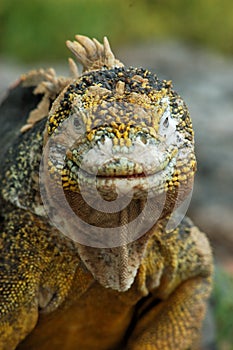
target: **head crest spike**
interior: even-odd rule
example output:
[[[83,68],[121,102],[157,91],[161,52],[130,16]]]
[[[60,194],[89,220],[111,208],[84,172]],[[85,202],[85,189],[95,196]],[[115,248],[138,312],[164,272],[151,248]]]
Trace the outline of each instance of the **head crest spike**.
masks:
[[[95,43],[91,39],[86,36],[80,35],[75,35],[75,39],[81,44],[86,51],[87,55],[91,58],[96,56],[96,48]]]
[[[72,42],[68,40],[66,43],[67,47],[71,50],[76,57],[77,61],[83,66],[83,72],[87,71],[98,70],[104,67],[108,69],[115,67],[120,67],[124,65],[120,61],[116,59],[110,47],[108,39],[105,36],[102,45],[98,40],[94,39],[93,40],[85,36],[81,35],[76,35],[75,38],[77,40]]]
[[[78,67],[75,62],[72,58],[69,58],[68,60],[70,72],[72,77],[77,78],[80,76]]]
[[[104,54],[105,58],[108,63],[108,65],[112,66],[114,64],[115,58],[110,46],[109,42],[107,38],[108,37],[104,37],[103,42],[104,50]]]
[[[99,57],[100,56],[102,55],[104,50],[103,49],[103,44],[100,43],[97,39],[93,38],[93,42],[95,43],[96,49],[98,53]]]

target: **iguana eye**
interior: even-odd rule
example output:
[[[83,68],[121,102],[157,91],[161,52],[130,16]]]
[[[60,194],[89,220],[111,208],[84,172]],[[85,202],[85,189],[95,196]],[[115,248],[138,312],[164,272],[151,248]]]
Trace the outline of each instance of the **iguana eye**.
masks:
[[[166,144],[175,144],[176,142],[176,129],[177,121],[171,116],[169,107],[168,107],[161,118],[159,132],[160,136],[165,137],[166,141]]]
[[[169,126],[169,120],[168,115],[163,122],[163,127],[166,128]]]
[[[172,121],[169,110],[168,108],[164,113],[162,117],[161,116],[160,127],[160,134],[164,136],[166,136],[170,133],[170,129],[174,129],[172,127]]]

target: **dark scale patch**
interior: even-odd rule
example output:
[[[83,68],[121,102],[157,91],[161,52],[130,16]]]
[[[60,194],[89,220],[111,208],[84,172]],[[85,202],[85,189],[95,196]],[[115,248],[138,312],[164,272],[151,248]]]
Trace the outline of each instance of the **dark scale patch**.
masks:
[[[18,138],[9,149],[6,154],[6,159],[1,169],[0,176],[3,198],[8,202],[14,202],[14,198],[18,198],[23,205],[30,209],[35,202],[35,198],[38,191],[38,185],[37,180],[39,172],[40,159],[42,154],[43,140],[43,133],[47,119],[44,119],[37,123],[36,123],[34,127],[26,133],[20,134]],[[4,206],[2,210],[4,210]]]
[[[0,106],[1,125],[0,130],[0,148],[1,146],[0,159],[1,163],[6,160],[5,153],[9,147],[19,136],[19,131],[24,124],[25,124],[30,112],[39,104],[43,96],[44,95],[40,94],[36,95],[32,93],[35,87],[27,87],[29,88],[22,87],[21,82],[20,84],[9,90],[7,97],[3,100]]]

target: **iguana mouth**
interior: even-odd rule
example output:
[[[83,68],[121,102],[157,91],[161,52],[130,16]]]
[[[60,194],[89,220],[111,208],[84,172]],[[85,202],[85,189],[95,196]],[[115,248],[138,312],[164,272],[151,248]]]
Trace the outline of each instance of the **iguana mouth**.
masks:
[[[114,193],[120,195],[128,195],[133,193],[135,198],[139,198],[146,194],[152,197],[158,194],[164,193],[167,179],[172,179],[176,163],[176,157],[172,157],[171,159],[166,161],[163,165],[154,172],[148,172],[144,171],[127,174],[127,170],[122,171],[122,173],[113,171],[113,163],[110,171],[103,172],[103,166],[101,169],[100,173],[95,174],[91,174],[82,168],[79,168],[77,174],[77,183],[81,192],[85,191],[94,196],[97,190],[106,200],[115,198]]]
[[[114,178],[117,179],[129,179],[146,178],[147,176],[151,176],[152,175],[148,175],[143,172],[138,174],[123,175],[111,176],[98,175],[95,177],[102,179]]]
[[[138,140],[134,144],[133,149],[128,151],[128,153],[120,152],[114,153],[111,142],[107,142],[103,145],[94,147],[87,149],[83,152],[82,148],[77,147],[77,148],[70,152],[69,158],[70,164],[67,166],[72,170],[73,166],[77,167],[82,170],[91,175],[94,175],[100,177],[120,177],[118,178],[127,177],[125,178],[141,176],[142,177],[150,176],[165,170],[177,155],[178,151],[177,147],[173,145],[169,146],[162,142],[156,145],[152,145],[148,144],[147,147]]]

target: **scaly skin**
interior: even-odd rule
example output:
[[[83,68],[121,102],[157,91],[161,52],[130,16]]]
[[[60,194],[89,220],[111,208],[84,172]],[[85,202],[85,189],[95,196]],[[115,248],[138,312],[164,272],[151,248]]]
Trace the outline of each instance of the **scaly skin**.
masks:
[[[190,192],[196,167],[192,126],[188,111],[182,99],[173,89],[170,82],[160,80],[146,69],[127,68],[113,56],[106,38],[103,44],[82,36],[76,36],[77,42],[67,44],[83,66],[84,72],[79,77],[76,65],[70,61],[73,78],[56,77],[54,70],[32,72],[22,77],[1,106],[2,124],[6,123],[5,134],[11,135],[12,141],[1,159],[1,208],[0,312],[0,350],[20,349],[113,350],[119,349],[136,350],[180,350],[197,349],[199,336],[212,283],[212,254],[207,239],[187,217],[171,228],[172,213],[184,200]],[[117,211],[105,212],[104,207],[108,208],[120,194],[127,199],[131,192],[132,196],[127,206]],[[11,111],[11,118],[18,117],[17,130],[13,133],[7,122],[8,116],[6,110],[11,108],[12,98],[15,103],[15,109]],[[69,205],[72,214],[65,212],[64,197]],[[116,240],[109,234],[111,227],[117,230]],[[107,235],[96,233],[99,226]],[[76,225],[74,218],[75,214],[81,219]],[[95,196],[96,187],[100,196]]]

